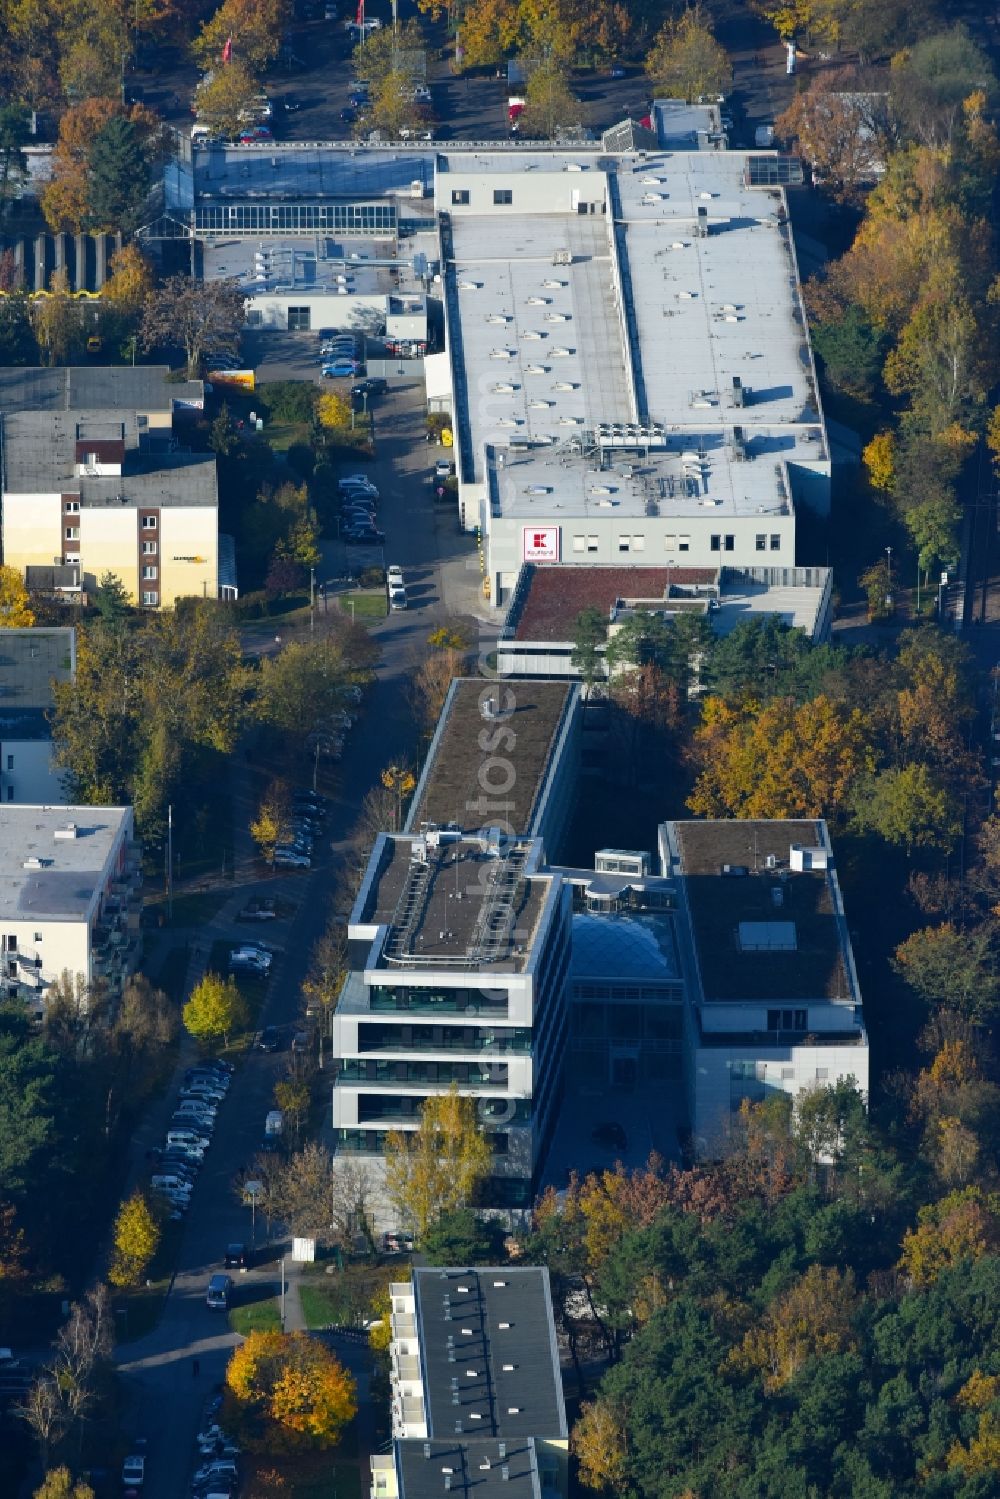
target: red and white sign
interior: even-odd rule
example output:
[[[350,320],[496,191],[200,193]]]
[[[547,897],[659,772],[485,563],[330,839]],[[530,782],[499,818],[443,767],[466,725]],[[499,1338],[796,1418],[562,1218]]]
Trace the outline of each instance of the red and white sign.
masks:
[[[540,527],[524,526],[523,531],[523,560],[531,562],[558,562],[560,558],[560,527]]]

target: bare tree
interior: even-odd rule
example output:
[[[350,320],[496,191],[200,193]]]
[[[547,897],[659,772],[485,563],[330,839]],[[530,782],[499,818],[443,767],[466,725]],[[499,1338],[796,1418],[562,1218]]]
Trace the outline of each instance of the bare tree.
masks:
[[[28,1426],[38,1444],[40,1461],[44,1471],[48,1469],[53,1449],[63,1440],[69,1428],[70,1421],[62,1393],[55,1378],[50,1370],[45,1369],[31,1386],[16,1411]]]
[[[245,297],[235,278],[203,282],[184,275],[170,276],[148,299],[144,308],[141,337],[145,349],[159,346],[181,345],[184,349],[189,377],[196,377],[206,351],[218,352],[227,362],[236,357],[245,314]]]

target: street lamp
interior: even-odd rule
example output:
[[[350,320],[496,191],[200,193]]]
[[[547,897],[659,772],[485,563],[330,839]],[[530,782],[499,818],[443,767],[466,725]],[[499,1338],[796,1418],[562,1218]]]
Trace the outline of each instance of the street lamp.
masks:
[[[887,610],[891,610],[893,606],[892,587],[892,572],[891,570],[892,546],[888,544],[885,549],[887,558],[886,589],[886,606]]]

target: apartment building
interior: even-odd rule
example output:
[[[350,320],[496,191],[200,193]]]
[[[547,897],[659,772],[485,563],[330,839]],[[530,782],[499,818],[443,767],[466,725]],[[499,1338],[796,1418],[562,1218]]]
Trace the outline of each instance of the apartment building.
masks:
[[[0,539],[4,563],[22,572],[30,589],[67,595],[94,591],[104,573],[116,575],[135,604],[152,609],[172,606],[178,598],[235,596],[235,580],[220,563],[215,457],[184,451],[176,417],[202,402],[200,381],[170,386],[166,370],[120,368],[102,371],[0,371],[0,438],[3,452]]]
[[[141,869],[131,807],[27,806],[0,804],[0,991],[5,999],[21,1000],[35,1016],[44,1012],[46,990],[63,975],[117,992],[138,961]]]
[[[496,1269],[414,1269],[412,1281],[391,1285],[390,1377],[393,1451],[371,1456],[371,1499],[438,1499],[447,1491],[467,1492],[473,1487],[498,1499],[556,1499],[568,1491],[568,1433],[547,1269],[504,1267]]]
[[[452,1086],[473,1099],[493,1151],[493,1170],[482,1194],[485,1206],[524,1211],[532,1201],[558,1110],[566,1036],[565,995],[570,949],[570,895],[560,876],[545,869],[546,848],[557,848],[572,804],[580,717],[579,688],[560,683],[503,684],[499,689],[481,681],[459,680],[450,690],[404,832],[378,837],[347,926],[351,966],[333,1017],[333,1126],[336,1151],[366,1156],[378,1170],[390,1131],[417,1129],[424,1099]],[[398,1227],[386,1203],[377,1214],[380,1228]]]
[[[27,629],[0,629],[0,803],[58,804],[66,800],[62,771],[53,764],[50,718],[54,684],[71,682],[75,676],[76,632],[72,627],[38,627]]]

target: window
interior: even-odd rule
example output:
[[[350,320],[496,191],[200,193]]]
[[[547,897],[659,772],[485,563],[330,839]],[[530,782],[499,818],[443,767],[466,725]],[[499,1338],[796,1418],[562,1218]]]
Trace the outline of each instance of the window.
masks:
[[[677,539],[675,535],[664,535],[664,549],[667,551],[672,551],[676,550],[677,543]]]
[[[143,580],[156,580],[158,577],[158,569],[156,565],[144,565],[142,569],[142,576]]]
[[[682,535],[678,537],[678,550],[682,552],[688,552],[690,549],[690,537],[688,536]]]
[[[717,552],[721,550],[721,535],[717,534],[712,534],[710,538],[710,550]]]
[[[302,307],[290,307],[288,309],[288,319],[287,326],[289,331],[309,331],[311,310],[308,306]]]
[[[154,515],[143,515],[142,520],[142,530],[155,530],[157,527],[157,517]]]
[[[728,552],[734,551],[735,547],[735,537],[731,533],[724,536],[724,550]]]
[[[7,754],[7,770],[11,772],[14,768],[14,754]]]
[[[35,943],[40,943],[43,939],[43,932],[34,932],[34,939]]]
[[[757,552],[762,552],[766,550],[767,542],[767,538],[766,533],[757,533],[755,540],[755,544]]]
[[[768,1009],[767,1014],[767,1030],[805,1030],[807,1023],[807,1011],[803,1009]]]
[[[572,539],[572,551],[582,554],[585,550],[585,546],[586,540],[584,535],[574,535]]]
[[[470,204],[470,191],[466,190],[452,189],[451,201],[453,205],[462,206],[466,206]]]
[[[77,500],[70,500],[65,502],[64,509],[66,514],[74,514],[79,513],[80,507],[80,502]]]
[[[151,591],[143,591],[142,598],[143,605],[150,606],[156,606],[158,602],[158,593]]]
[[[777,533],[772,533],[770,537],[770,548],[772,551],[776,551],[780,550],[781,544],[781,536]]]
[[[15,935],[8,935],[3,940],[6,950],[10,952],[16,952],[17,948],[17,939]]]
[[[645,550],[646,539],[644,535],[633,536],[632,541],[633,551],[641,551]]]
[[[79,540],[80,531],[78,527],[65,527],[65,539],[69,541]]]
[[[815,1078],[817,1082],[827,1082],[829,1074],[828,1068],[823,1067],[815,1069]]]
[[[619,536],[617,544],[619,553],[627,553],[630,549],[630,537],[626,536]]]
[[[142,554],[146,556],[155,556],[157,553],[157,542],[152,540],[146,540],[142,542]]]
[[[587,535],[587,549],[588,553],[596,553],[598,550],[598,537],[595,535]]]
[[[511,189],[494,189],[493,196],[493,204],[499,206],[512,204],[513,196]]]
[[[254,328],[259,328],[263,326],[263,312],[259,309],[249,309],[245,315],[245,319],[247,327]]]

